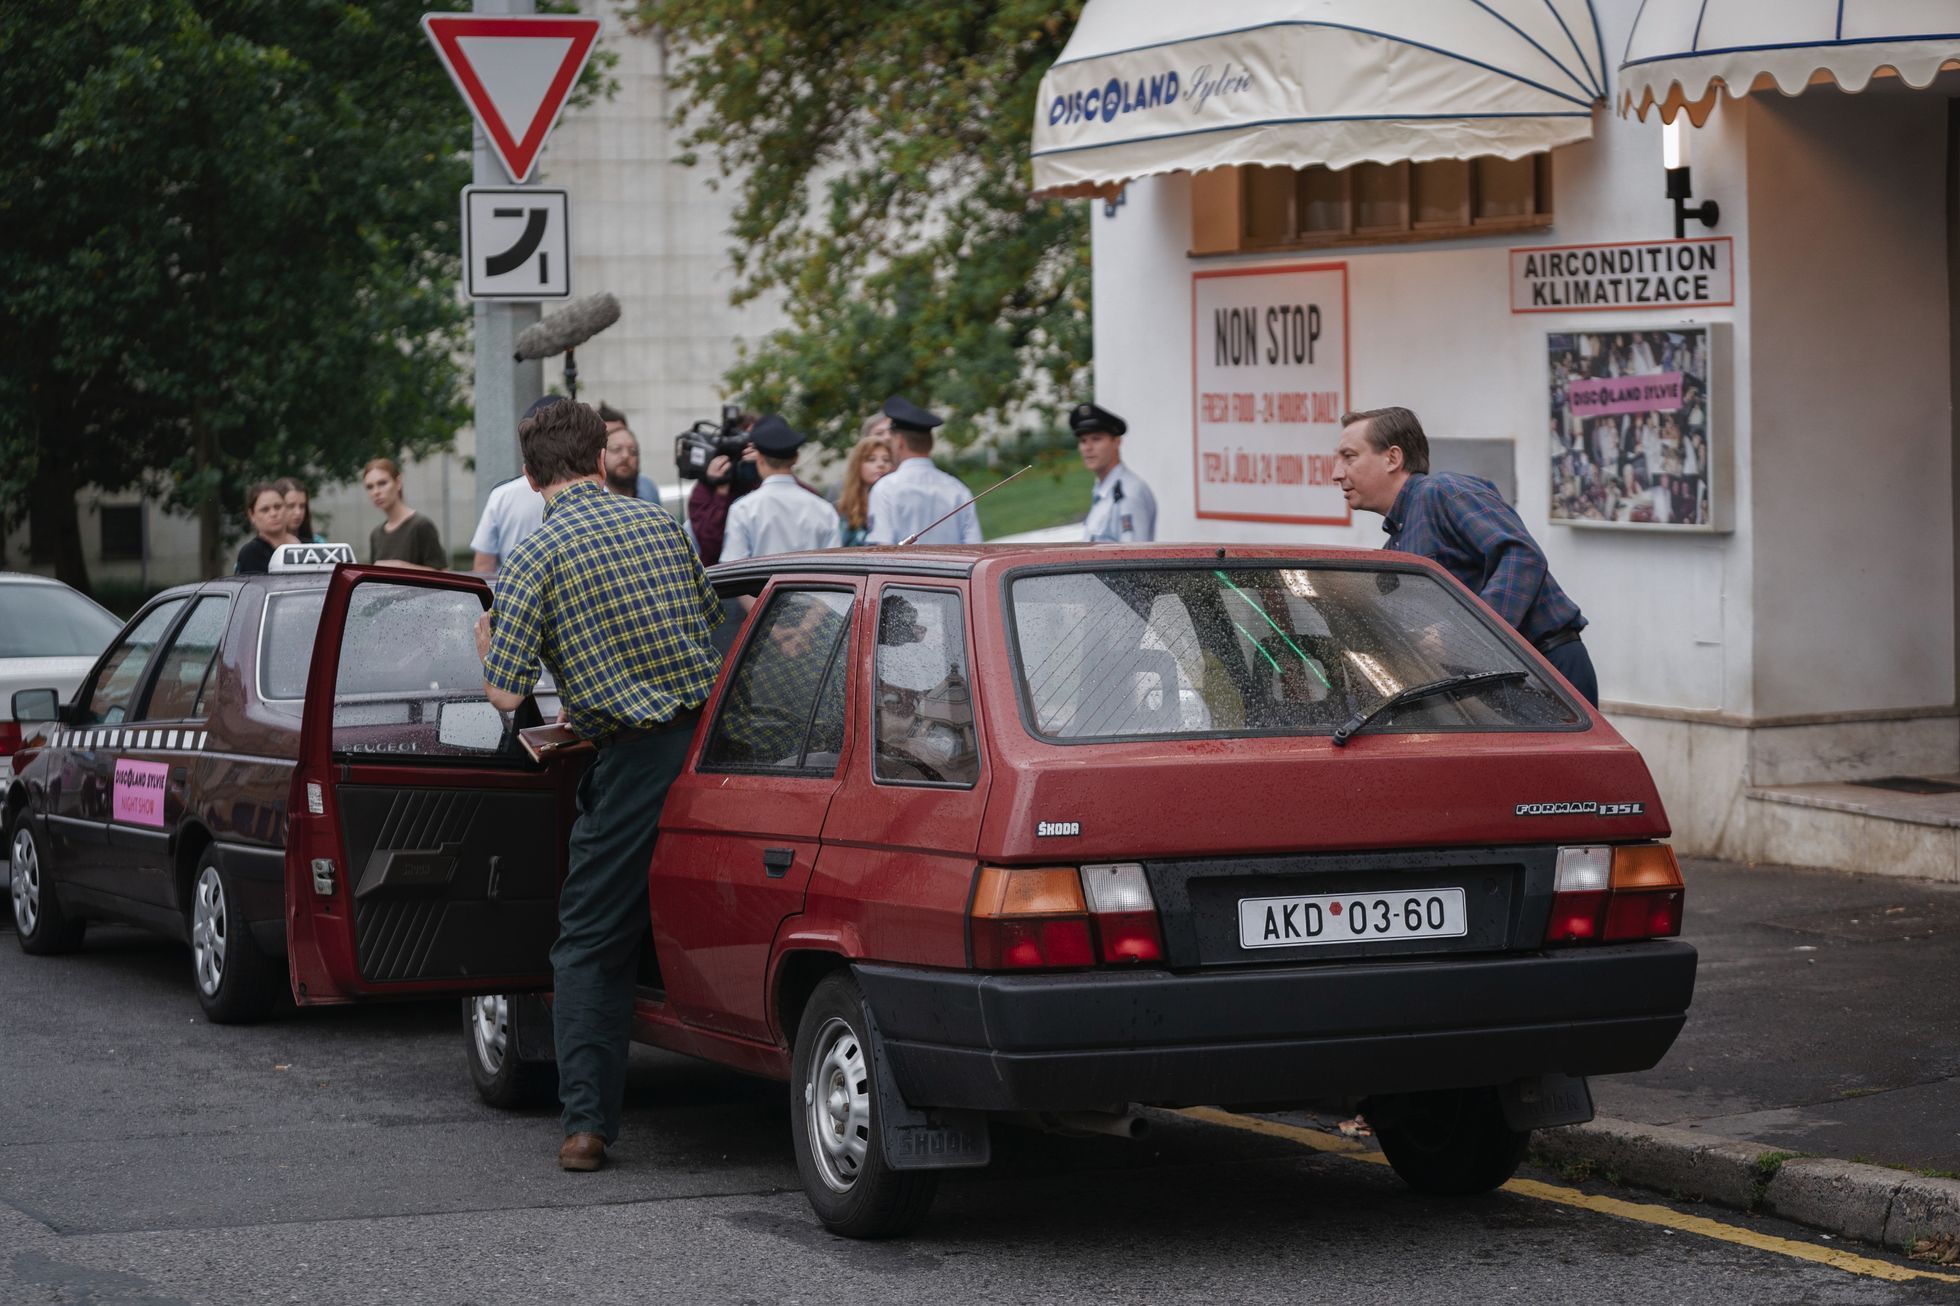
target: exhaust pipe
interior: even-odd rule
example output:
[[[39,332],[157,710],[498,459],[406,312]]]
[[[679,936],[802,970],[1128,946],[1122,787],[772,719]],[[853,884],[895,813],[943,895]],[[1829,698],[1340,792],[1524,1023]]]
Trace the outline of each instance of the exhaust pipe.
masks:
[[[1134,1140],[1144,1138],[1150,1132],[1150,1121],[1132,1107],[1119,1111],[1092,1111],[1020,1112],[1008,1117],[1011,1122],[1061,1135],[1080,1136],[1095,1134]]]

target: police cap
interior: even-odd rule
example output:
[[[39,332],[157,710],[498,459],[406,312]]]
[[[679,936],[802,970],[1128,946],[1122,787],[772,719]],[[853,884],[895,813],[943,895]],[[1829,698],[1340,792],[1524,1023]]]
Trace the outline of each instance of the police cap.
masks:
[[[806,441],[806,437],[792,428],[780,414],[768,414],[757,421],[748,434],[757,449],[763,454],[777,458],[785,458],[795,453]]]
[[[943,424],[944,419],[901,396],[894,395],[887,399],[882,410],[895,429],[913,431],[930,434],[933,428]]]
[[[1076,406],[1071,412],[1069,423],[1073,434],[1077,436],[1095,432],[1102,432],[1119,438],[1127,432],[1127,424],[1122,418],[1093,402],[1086,402]]]

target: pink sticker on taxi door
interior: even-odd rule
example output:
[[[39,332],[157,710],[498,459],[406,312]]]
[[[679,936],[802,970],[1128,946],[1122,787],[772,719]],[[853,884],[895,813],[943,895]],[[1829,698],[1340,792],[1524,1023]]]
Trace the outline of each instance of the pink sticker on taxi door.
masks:
[[[164,827],[164,796],[169,768],[167,764],[117,758],[114,766],[113,783],[113,817],[115,821],[159,827]]]

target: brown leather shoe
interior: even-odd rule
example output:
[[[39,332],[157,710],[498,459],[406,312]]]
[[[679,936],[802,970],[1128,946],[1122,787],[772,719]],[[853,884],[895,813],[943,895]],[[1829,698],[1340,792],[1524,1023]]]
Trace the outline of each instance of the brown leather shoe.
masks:
[[[606,1145],[601,1135],[590,1132],[578,1132],[568,1136],[561,1147],[558,1160],[561,1168],[567,1171],[589,1172],[601,1169],[606,1161]]]

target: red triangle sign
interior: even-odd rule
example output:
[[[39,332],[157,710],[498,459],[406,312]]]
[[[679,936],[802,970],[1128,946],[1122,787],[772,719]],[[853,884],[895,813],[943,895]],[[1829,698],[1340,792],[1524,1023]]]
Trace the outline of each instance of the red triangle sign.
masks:
[[[588,59],[601,26],[599,18],[575,16],[495,16],[431,13],[423,15],[421,24],[508,175],[519,184],[528,179],[546,139]]]

